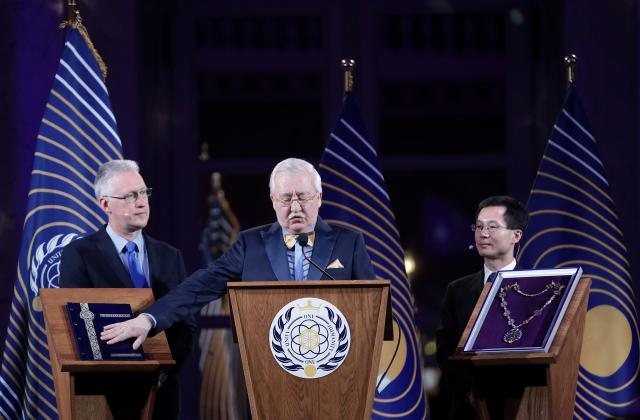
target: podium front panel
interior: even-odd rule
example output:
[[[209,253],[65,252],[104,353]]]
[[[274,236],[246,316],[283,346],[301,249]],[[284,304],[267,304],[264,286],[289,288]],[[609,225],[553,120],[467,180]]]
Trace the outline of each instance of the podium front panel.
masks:
[[[294,418],[302,416],[306,419],[345,418],[364,418],[370,415],[374,392],[373,386],[379,361],[389,290],[388,281],[308,281],[304,282],[254,282],[230,283],[229,288],[235,327],[241,351],[253,414],[258,418]],[[305,379],[294,376],[279,365],[272,352],[270,335],[272,322],[282,308],[294,301],[305,297],[322,299],[329,302],[340,310],[347,320],[351,334],[350,348],[341,365],[329,374],[319,378]]]

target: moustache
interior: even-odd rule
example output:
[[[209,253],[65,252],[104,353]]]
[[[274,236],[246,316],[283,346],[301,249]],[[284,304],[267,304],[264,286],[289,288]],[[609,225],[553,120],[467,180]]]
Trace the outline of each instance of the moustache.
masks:
[[[288,220],[290,220],[294,218],[305,218],[304,213],[300,212],[293,212],[295,213],[291,213],[288,217]]]

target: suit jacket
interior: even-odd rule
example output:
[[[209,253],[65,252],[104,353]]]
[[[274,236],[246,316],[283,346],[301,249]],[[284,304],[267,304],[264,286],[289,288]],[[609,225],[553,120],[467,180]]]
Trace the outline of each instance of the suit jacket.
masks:
[[[447,286],[441,308],[441,319],[436,333],[437,345],[437,355],[438,363],[442,366],[447,364],[447,358],[453,354],[462,335],[473,310],[481,293],[484,283],[484,273],[482,269],[480,271],[455,280]]]
[[[455,419],[467,419],[475,417],[475,412],[468,399],[468,395],[473,380],[465,369],[448,361],[448,357],[453,354],[462,335],[484,286],[484,270],[455,280],[447,286],[441,308],[441,320],[436,332],[437,354],[437,360],[442,372],[445,387],[451,394],[451,404],[448,418]]]
[[[281,226],[277,222],[241,232],[233,246],[207,268],[195,272],[177,288],[145,311],[156,318],[156,329],[161,330],[188,316],[205,304],[220,297],[226,293],[226,283],[230,281],[252,281],[291,280]],[[344,268],[330,268],[324,269],[336,279],[375,279],[374,270],[366,250],[362,234],[343,228],[330,226],[319,217],[315,229],[316,234],[311,259],[321,267],[325,268],[338,258]],[[328,279],[318,269],[310,265],[307,279]]]
[[[111,239],[104,226],[95,233],[71,242],[63,250],[60,267],[59,287],[72,288],[130,288],[134,287],[128,271],[123,265]],[[163,242],[154,239],[143,233],[148,257],[150,283],[155,299],[160,298],[179,285],[181,281],[187,277],[183,259],[179,250]],[[166,331],[168,341],[172,354],[178,365],[184,361],[191,351],[196,327],[193,317],[189,317]]]

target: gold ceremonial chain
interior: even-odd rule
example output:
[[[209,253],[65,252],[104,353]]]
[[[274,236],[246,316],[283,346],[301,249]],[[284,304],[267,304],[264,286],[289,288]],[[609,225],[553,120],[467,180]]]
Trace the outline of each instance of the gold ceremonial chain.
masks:
[[[505,286],[500,288],[499,297],[501,301],[500,305],[503,309],[503,316],[507,319],[507,323],[511,328],[503,337],[503,341],[510,344],[521,339],[523,334],[520,328],[530,322],[535,317],[541,315],[543,310],[554,301],[557,296],[561,295],[562,289],[566,286],[552,281],[551,283],[547,284],[543,290],[537,293],[530,294],[522,291],[518,282]],[[531,315],[518,325],[515,324],[515,320],[511,316],[506,298],[506,294],[510,289],[521,295],[527,297],[534,297],[539,296],[549,291],[553,290],[552,296],[539,308],[533,311]]]

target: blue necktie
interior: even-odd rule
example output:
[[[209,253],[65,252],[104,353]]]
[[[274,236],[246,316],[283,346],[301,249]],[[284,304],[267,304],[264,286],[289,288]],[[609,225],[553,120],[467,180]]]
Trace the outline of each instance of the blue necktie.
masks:
[[[136,255],[137,251],[137,245],[133,242],[128,242],[125,247],[127,255],[128,269],[133,283],[136,288],[144,288],[148,287],[145,275],[139,268],[137,261]]]
[[[492,272],[488,278],[487,281],[487,283],[492,283],[496,278],[498,273],[496,272]]]

